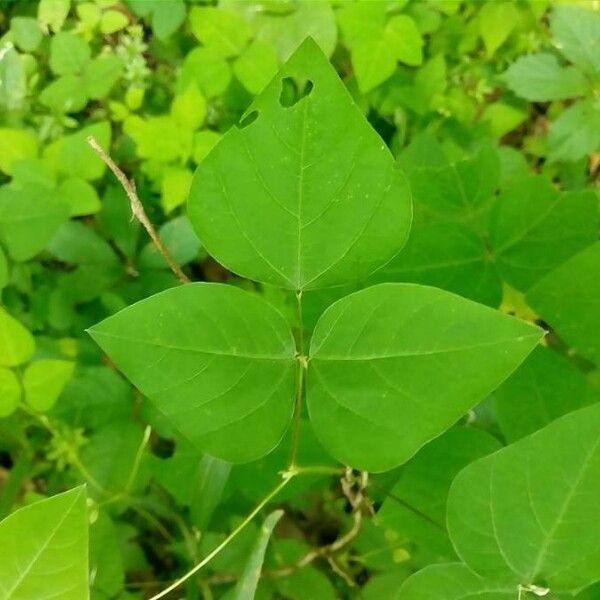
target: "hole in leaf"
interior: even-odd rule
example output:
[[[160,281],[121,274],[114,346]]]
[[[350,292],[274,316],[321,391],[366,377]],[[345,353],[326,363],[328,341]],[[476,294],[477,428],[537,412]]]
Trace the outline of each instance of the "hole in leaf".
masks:
[[[251,112],[239,122],[238,126],[239,130],[247,127],[257,120],[257,119],[259,115],[259,111],[258,110],[254,110]]]
[[[300,89],[292,77],[286,77],[282,79],[282,86],[279,99],[281,106],[285,108],[289,108],[295,105],[302,99],[310,95],[314,87],[312,80],[308,80]]]

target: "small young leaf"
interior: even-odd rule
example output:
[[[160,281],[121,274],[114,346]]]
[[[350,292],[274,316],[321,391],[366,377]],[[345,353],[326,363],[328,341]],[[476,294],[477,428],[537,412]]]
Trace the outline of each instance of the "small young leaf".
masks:
[[[72,375],[75,364],[69,361],[48,359],[43,359],[31,363],[26,369],[23,376],[23,384],[26,402],[33,408],[38,411],[48,411],[53,407]]]
[[[88,525],[85,488],[79,487],[19,509],[0,523],[0,546],[9,560],[0,560],[0,597],[4,600],[23,600],[47,598],[59,598],[63,600],[84,600],[89,598],[88,581]]]
[[[439,435],[500,384],[532,350],[542,336],[541,329],[441,290],[412,284],[382,284],[357,292],[335,303],[320,318],[311,341],[307,394],[309,413],[317,436],[329,452],[341,462],[372,471],[382,471],[404,463],[424,444]]]
[[[206,452],[232,462],[243,462],[261,457],[278,444],[291,418],[296,374],[295,346],[290,330],[281,315],[258,297],[231,286],[200,283],[170,289],[127,308],[92,328],[89,333],[132,382],[153,401],[156,405],[190,441]]]
[[[0,128],[0,171],[10,175],[13,172],[14,164],[25,159],[32,159],[36,157],[38,152],[38,143],[36,137],[31,131],[24,129]]]
[[[11,367],[19,365],[28,361],[35,351],[35,343],[32,335],[20,322],[9,314],[4,308],[0,306],[0,365]]]
[[[555,329],[557,333],[581,355],[600,365],[600,290],[600,242],[596,242],[548,274],[528,291],[527,300],[531,307],[548,323]]]
[[[193,180],[188,207],[190,218],[207,250],[228,268],[249,278],[287,288],[301,290],[331,286],[362,278],[389,260],[401,247],[407,236],[411,218],[410,196],[407,184],[384,144],[357,109],[334,70],[313,40],[307,39],[249,109],[247,116],[253,122],[230,129],[198,168]]]
[[[486,578],[513,585],[548,587],[555,593],[575,591],[597,580],[600,575],[598,560],[600,549],[600,522],[597,511],[597,492],[600,479],[600,403],[564,416],[524,439],[468,466],[454,479],[448,501],[448,529],[458,554],[468,566]]]
[[[21,386],[17,377],[13,371],[4,367],[0,367],[0,418],[6,417],[12,414],[18,406],[22,395]]]
[[[252,35],[252,29],[244,17],[239,13],[221,8],[208,7],[194,7],[190,10],[189,17],[191,28],[193,33],[203,45],[212,48],[225,57],[238,56]]]
[[[72,32],[61,32],[52,37],[50,44],[50,56],[49,63],[51,68],[56,75],[71,75],[80,73],[90,59],[91,53],[90,46],[80,37]]]

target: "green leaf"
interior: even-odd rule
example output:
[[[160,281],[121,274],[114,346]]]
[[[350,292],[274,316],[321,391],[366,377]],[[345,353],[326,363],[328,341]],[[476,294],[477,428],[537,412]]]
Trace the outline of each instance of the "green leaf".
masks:
[[[584,95],[590,86],[581,71],[573,67],[562,67],[554,55],[545,53],[539,53],[521,57],[509,67],[504,76],[509,88],[518,95],[530,101],[539,102],[568,99]]]
[[[496,439],[486,432],[470,427],[455,427],[423,447],[414,458],[402,467],[399,478],[384,501],[377,515],[377,524],[397,533],[399,537],[411,540],[411,565],[424,566],[431,562],[440,562],[444,560],[455,560],[456,556],[446,531],[446,500],[452,481],[459,471],[473,461],[499,449],[500,445]]]
[[[600,149],[600,112],[594,100],[580,100],[562,112],[556,121],[551,125],[548,140],[550,150],[548,158],[551,162],[562,161],[573,161],[578,160]]]
[[[48,26],[55,32],[60,30],[69,12],[71,3],[70,0],[40,0],[38,4],[37,11],[38,19],[42,25]]]
[[[0,561],[0,596],[4,600],[29,600],[53,597],[63,600],[84,600],[89,598],[88,585],[88,540],[86,499],[85,488],[81,486],[22,508],[16,511],[0,523],[0,546],[11,559]]]
[[[81,111],[86,105],[88,100],[82,79],[77,75],[65,75],[53,81],[41,91],[39,99],[41,103],[53,111],[59,113],[75,113]]]
[[[35,343],[32,335],[22,324],[8,313],[4,308],[0,307],[0,365],[7,366],[16,366],[28,361],[31,357],[35,349]]]
[[[100,512],[97,519],[90,528],[89,534],[90,538],[90,572],[94,574],[91,585],[93,594],[97,594],[101,598],[111,598],[117,596],[122,592],[125,579],[123,560],[121,550],[119,531],[111,519],[105,512]]]
[[[281,510],[276,510],[267,516],[261,528],[246,564],[240,578],[237,583],[232,595],[232,600],[253,600],[260,576],[268,543],[275,527],[285,512]]]
[[[97,57],[85,65],[83,73],[83,87],[88,98],[97,100],[105,98],[110,92],[121,76],[123,69],[123,63],[119,57],[112,55]]]
[[[161,185],[161,203],[164,210],[167,214],[184,204],[188,196],[192,179],[192,173],[189,169],[178,167],[169,167],[165,169]]]
[[[53,407],[72,375],[74,367],[74,363],[69,361],[50,359],[44,359],[33,362],[27,366],[23,375],[23,384],[25,399],[29,406],[38,411],[48,411]]]
[[[517,370],[496,391],[494,395],[498,423],[508,442],[513,442],[542,428],[560,416],[589,404],[592,398],[584,375],[559,354],[543,346],[538,346]]]
[[[194,85],[208,98],[213,98],[225,92],[231,81],[231,69],[225,58],[212,47],[201,47],[194,49],[186,55],[181,67],[177,85],[177,91],[185,91],[190,85]]]
[[[363,42],[377,39],[382,35],[385,25],[386,9],[386,5],[385,1],[379,0],[363,0],[344,4],[336,15],[337,19],[345,45],[351,49]]]
[[[58,229],[69,218],[69,210],[67,204],[63,202],[55,191],[36,184],[26,184],[18,188],[13,185],[7,185],[0,187],[0,239],[4,242],[11,258],[16,261],[25,261],[32,258],[45,248],[47,244]]]
[[[365,40],[355,45],[352,50],[352,65],[361,93],[367,93],[388,79],[395,72],[398,61],[396,57],[390,50],[390,42],[386,37],[382,37],[376,40]]]
[[[268,83],[276,75],[279,65],[276,49],[270,44],[256,39],[252,44],[248,46],[238,58],[234,64],[233,70],[238,79],[251,94],[256,95],[260,94]]]
[[[502,297],[502,283],[483,240],[461,224],[445,223],[413,226],[408,242],[401,252],[385,266],[377,272],[374,278],[379,281],[407,282],[416,283],[438,287],[493,307],[499,307]]]
[[[171,289],[137,303],[93,327],[89,333],[133,383],[146,394],[186,437],[202,450],[231,462],[242,462],[262,457],[278,444],[291,418],[296,374],[295,347],[290,331],[282,316],[258,297],[229,286],[199,283]]]
[[[107,10],[102,13],[99,27],[102,33],[110,35],[125,28],[129,23],[128,17],[122,12],[118,10]]]
[[[411,218],[410,197],[406,182],[383,143],[354,105],[333,69],[315,43],[309,39],[303,44],[248,110],[252,123],[230,129],[199,167],[194,177],[188,205],[189,216],[207,250],[232,271],[256,280],[298,290],[331,286],[362,278],[389,260],[399,250],[408,234]],[[291,78],[304,82],[309,78],[313,86],[304,87],[305,95],[294,104],[284,93],[295,90]]]
[[[67,202],[70,208],[70,216],[80,216],[94,214],[101,210],[102,205],[94,187],[86,181],[77,177],[70,177],[62,182],[57,190],[58,195]]]
[[[176,95],[173,100],[171,107],[171,114],[179,124],[185,128],[193,130],[197,129],[204,122],[207,111],[207,104],[205,99],[195,86],[189,86],[185,91]]]
[[[134,115],[125,122],[125,131],[134,141],[137,147],[137,155],[141,158],[152,159],[164,163],[186,159],[192,152],[192,130],[182,126],[173,116],[165,115],[143,119]],[[161,140],[160,145],[155,142]]]
[[[155,35],[159,40],[163,41],[169,38],[181,25],[184,21],[186,16],[186,7],[183,0],[172,0],[167,3],[160,1],[153,2],[152,21],[152,29]]]
[[[4,308],[0,307],[0,365],[10,367],[19,365],[28,361],[35,351],[35,343],[32,335],[22,324],[8,313]]]
[[[15,43],[19,48],[25,52],[32,52],[36,50],[42,41],[43,35],[39,24],[36,19],[29,17],[13,17],[10,22],[10,29]]]
[[[423,445],[447,429],[502,382],[532,350],[541,337],[541,329],[444,291],[414,284],[382,284],[352,294],[333,304],[318,320],[311,342],[307,395],[309,413],[317,436],[326,449],[340,462],[371,471],[382,471],[404,463]]]
[[[513,3],[507,2],[492,2],[483,4],[478,14],[480,34],[483,40],[486,50],[487,56],[492,57],[496,51],[507,39],[519,22],[519,10]]]
[[[472,600],[476,599],[487,600],[517,600],[518,589],[514,586],[510,585],[495,584],[487,581],[461,563],[447,563],[443,564],[432,564],[409,577],[401,587],[397,596],[397,600]]]
[[[176,262],[181,265],[185,265],[195,259],[198,255],[201,246],[188,218],[184,216],[180,216],[172,219],[164,224],[159,231],[159,236],[169,251]],[[159,252],[154,244],[150,242],[142,250],[139,257],[139,265],[141,268],[162,269],[169,269],[163,255]]]
[[[225,57],[238,56],[252,35],[252,29],[243,16],[235,12],[215,7],[194,7],[190,10],[189,17],[192,33],[206,46],[212,48]]]
[[[542,318],[554,328],[559,335],[581,355],[600,365],[600,304],[597,300],[600,296],[600,280],[597,275],[600,269],[600,242],[596,242],[551,272],[530,289],[527,295],[527,302]]]
[[[396,15],[389,19],[384,32],[384,36],[387,41],[389,50],[391,51],[397,60],[411,66],[417,66],[421,64],[423,59],[422,49],[423,43],[422,37],[413,19],[407,15]]]
[[[80,37],[74,33],[70,32],[60,32],[51,38],[50,45],[50,56],[49,61],[50,67],[56,75],[71,75],[80,73],[91,58],[91,50],[89,45]]]
[[[21,386],[17,377],[13,371],[4,367],[0,367],[0,418],[10,416],[17,408],[21,399]],[[2,326],[0,320],[0,328]]]
[[[190,501],[190,515],[193,523],[201,532],[206,530],[213,514],[222,500],[223,493],[231,472],[231,465],[226,462],[205,454],[196,466]]]
[[[467,565],[484,577],[514,585],[548,587],[554,593],[575,591],[597,580],[600,574],[598,563],[600,556],[600,521],[597,517],[597,491],[600,478],[600,403],[562,417],[545,428],[490,456],[474,462],[461,472],[453,482],[448,501],[448,526],[452,540],[459,555]]]
[[[0,171],[10,175],[13,172],[14,164],[25,159],[32,159],[36,157],[38,152],[38,145],[37,140],[34,134],[28,130],[20,129],[0,128]]]
[[[596,240],[598,228],[598,198],[592,190],[560,193],[544,176],[526,178],[507,188],[497,199],[490,216],[490,239],[501,275],[510,285],[524,292],[544,275]]]
[[[6,256],[1,247],[0,249],[0,291],[8,284],[10,276],[9,272],[9,268]]]
[[[593,75],[600,75],[600,15],[595,11],[576,6],[559,6],[554,9],[551,20],[551,31],[553,35],[555,44],[561,53],[576,65],[585,71]]]

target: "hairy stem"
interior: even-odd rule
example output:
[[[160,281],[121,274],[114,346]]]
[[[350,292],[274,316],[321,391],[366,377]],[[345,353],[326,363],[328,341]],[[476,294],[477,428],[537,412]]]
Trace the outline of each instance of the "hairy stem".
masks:
[[[140,222],[147,232],[156,248],[164,258],[173,273],[181,283],[189,283],[190,280],[172,256],[168,249],[158,235],[154,227],[148,218],[144,208],[137,194],[136,188],[133,180],[129,180],[123,172],[106,152],[101,147],[93,136],[89,136],[86,141],[113,173],[120,183],[129,199],[132,212],[136,219]]]

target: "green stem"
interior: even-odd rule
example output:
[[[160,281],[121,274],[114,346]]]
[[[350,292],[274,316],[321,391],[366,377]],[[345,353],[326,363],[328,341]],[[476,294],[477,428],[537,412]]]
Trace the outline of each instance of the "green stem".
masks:
[[[295,474],[291,474],[285,477],[281,483],[265,497],[241,523],[213,550],[201,561],[185,574],[168,587],[148,600],[158,600],[164,597],[177,588],[183,583],[188,580],[207,564],[227,546],[254,518],[291,480]]]
[[[148,424],[145,429],[142,439],[135,456],[131,471],[124,489],[124,493],[128,494],[133,486],[139,470],[144,451],[147,445],[150,438],[151,432],[151,428]]]

